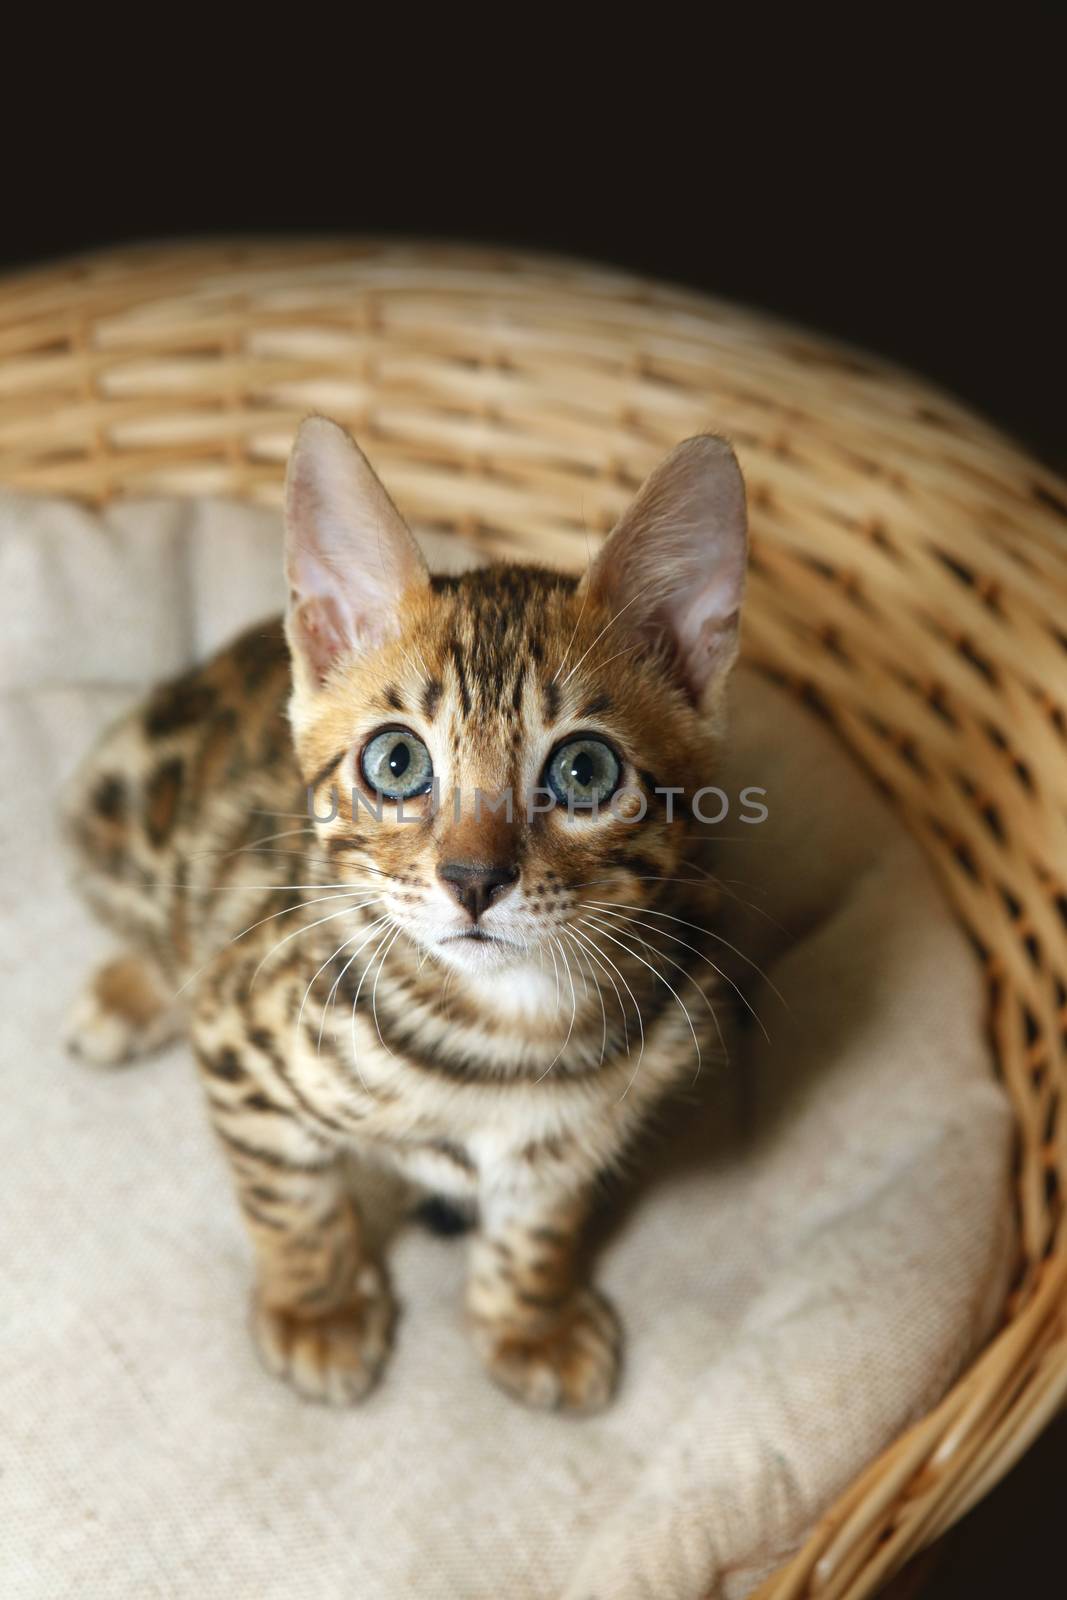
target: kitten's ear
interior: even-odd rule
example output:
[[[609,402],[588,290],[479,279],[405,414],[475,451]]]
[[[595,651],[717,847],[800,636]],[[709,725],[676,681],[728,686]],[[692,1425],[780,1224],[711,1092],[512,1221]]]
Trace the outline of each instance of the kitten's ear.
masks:
[[[733,449],[725,440],[706,434],[682,442],[651,474],[599,553],[585,581],[589,592],[615,613],[626,613],[626,623],[669,642],[685,685],[695,701],[700,702],[713,686],[720,683],[736,658],[747,555],[745,486]]]
[[[298,685],[314,689],[320,685],[336,662],[380,644],[397,630],[397,605],[404,591],[430,582],[426,565],[412,535],[362,452],[342,428],[324,417],[312,417],[302,424],[290,455],[285,486],[286,570],[289,590],[286,630]]]

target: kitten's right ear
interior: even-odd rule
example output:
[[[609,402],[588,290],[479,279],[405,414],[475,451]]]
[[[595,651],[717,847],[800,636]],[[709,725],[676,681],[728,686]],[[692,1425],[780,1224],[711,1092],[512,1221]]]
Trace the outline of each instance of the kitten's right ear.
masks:
[[[624,626],[669,643],[680,678],[696,704],[705,703],[719,691],[736,657],[747,560],[746,502],[744,482],[734,452],[725,439],[702,434],[680,443],[654,471],[601,549],[583,583],[585,590],[621,619]]]
[[[285,489],[286,573],[289,589],[286,629],[297,688],[317,689],[335,666],[350,657],[378,646],[398,630],[397,606],[404,591],[429,584],[428,570],[412,535],[365,456],[341,427],[323,417],[312,417],[300,426],[289,460]]]

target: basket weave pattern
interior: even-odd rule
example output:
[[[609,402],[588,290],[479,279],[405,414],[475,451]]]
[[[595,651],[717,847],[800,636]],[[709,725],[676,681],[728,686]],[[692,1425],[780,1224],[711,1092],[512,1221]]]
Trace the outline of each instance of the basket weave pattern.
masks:
[[[1021,1454],[1067,1393],[1067,1241],[1065,1237],[1067,1030],[1067,488],[986,425],[917,380],[819,338],[712,301],[597,268],[492,251],[340,242],[167,247],[122,252],[0,282],[0,485],[103,503],[117,495],[218,494],[278,502],[288,445],[303,414],[321,410],[348,424],[368,450],[400,505],[418,526],[447,530],[490,553],[581,566],[656,460],[683,436],[709,428],[733,439],[749,484],[754,553],[744,635],[747,655],[824,709],[921,838],[982,955],[988,975],[990,1030],[1018,1123],[1019,1269],[998,1336],[933,1413],[917,1423],[857,1480],[790,1563],[760,1589],[761,1600],[863,1597],[979,1499]]]

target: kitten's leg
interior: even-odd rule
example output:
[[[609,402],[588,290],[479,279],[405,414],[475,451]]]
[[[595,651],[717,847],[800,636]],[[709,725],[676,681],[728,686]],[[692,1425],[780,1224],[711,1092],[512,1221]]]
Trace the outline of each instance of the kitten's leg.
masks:
[[[300,1176],[273,1170],[254,1181],[250,1172],[240,1185],[245,1216],[256,1247],[259,1281],[253,1302],[252,1324],[256,1345],[269,1372],[288,1381],[305,1397],[338,1405],[355,1402],[368,1392],[378,1377],[388,1351],[394,1309],[380,1270],[364,1253],[358,1212],[337,1171]]]
[[[256,1052],[197,1042],[216,1129],[229,1159],[238,1198],[256,1254],[257,1282],[253,1297],[252,1328],[257,1348],[268,1370],[283,1378],[307,1398],[340,1405],[355,1402],[372,1387],[387,1354],[393,1315],[391,1299],[379,1268],[366,1254],[360,1217],[336,1145],[296,1117],[268,1080],[253,1074]]]
[[[94,973],[72,1007],[65,1032],[65,1042],[72,1053],[99,1064],[116,1065],[156,1051],[179,1035],[184,1025],[184,1010],[174,999],[173,987],[150,957],[131,953],[109,960]]]
[[[586,1199],[557,1193],[527,1191],[522,1194],[491,1194],[483,1198],[480,1231],[473,1242],[467,1303],[479,1352],[492,1378],[529,1405],[587,1413],[603,1408],[614,1390],[619,1366],[620,1328],[612,1308],[596,1291],[582,1284],[579,1271],[580,1235],[587,1209]]]

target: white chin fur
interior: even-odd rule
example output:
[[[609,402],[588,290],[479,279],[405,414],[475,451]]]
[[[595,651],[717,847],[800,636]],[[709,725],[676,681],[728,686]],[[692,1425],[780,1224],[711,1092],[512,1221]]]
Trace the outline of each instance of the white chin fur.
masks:
[[[432,953],[441,961],[458,971],[474,974],[495,972],[518,967],[528,959],[528,953],[514,946],[500,942],[467,940],[453,938],[440,941],[432,946]]]

